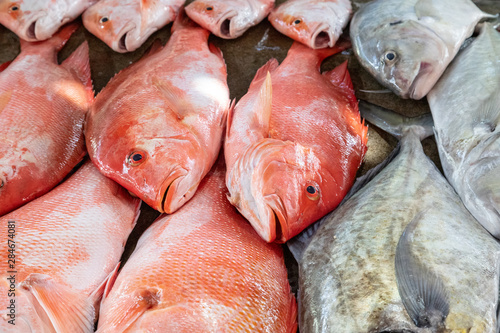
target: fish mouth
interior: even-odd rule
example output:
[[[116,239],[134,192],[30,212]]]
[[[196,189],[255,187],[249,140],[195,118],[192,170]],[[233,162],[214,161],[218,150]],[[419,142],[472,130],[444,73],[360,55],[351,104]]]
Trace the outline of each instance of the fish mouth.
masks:
[[[234,10],[229,12],[222,16],[218,23],[220,36],[224,38],[232,38],[231,29],[232,28],[231,21],[238,13]]]
[[[332,43],[332,39],[329,33],[329,31],[328,27],[322,26],[321,26],[317,29],[316,29],[312,36],[311,41],[311,46],[313,49],[317,49],[329,47],[333,46]]]
[[[37,40],[36,35],[36,26],[38,19],[35,19],[29,26],[27,30],[26,31],[26,35],[29,39],[33,40]]]
[[[163,182],[159,194],[160,200],[156,200],[160,202],[159,206],[155,208],[160,212],[171,214],[175,209],[171,207],[174,200],[174,195],[177,190],[179,182],[187,175],[187,171],[182,168],[175,168]]]
[[[426,87],[426,85],[421,83],[424,77],[425,77],[432,72],[432,65],[427,62],[421,62],[418,72],[413,81],[409,89],[409,97],[413,99],[418,100],[424,97],[432,87]]]
[[[120,51],[127,52],[128,50],[126,44],[127,34],[131,31],[127,31],[127,32],[123,34],[121,38],[119,39],[118,43],[118,47]]]
[[[276,194],[265,195],[265,200],[270,211],[269,214],[269,220],[268,225],[270,229],[271,239],[279,243],[284,243],[288,238],[287,220],[286,211],[285,207],[281,198]]]

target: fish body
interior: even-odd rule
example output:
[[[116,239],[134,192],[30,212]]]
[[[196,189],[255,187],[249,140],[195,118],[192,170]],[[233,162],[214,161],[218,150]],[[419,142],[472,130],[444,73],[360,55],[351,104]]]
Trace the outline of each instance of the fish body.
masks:
[[[152,34],[174,20],[185,0],[102,0],[97,3],[85,11],[82,17],[85,27],[92,33],[114,50],[121,53],[134,51],[142,45],[147,39]]]
[[[269,242],[275,241],[284,242],[336,207],[350,188],[366,151],[367,129],[361,122],[346,63],[329,72],[321,74],[318,69],[324,58],[341,50],[345,45],[333,49],[313,50],[299,43],[294,43],[281,66],[274,58],[258,71],[246,94],[237,104],[228,122],[227,138],[225,142],[225,153],[228,170],[226,181],[230,194],[229,199],[250,222],[262,238]]]
[[[299,330],[306,332],[411,332],[420,333],[453,332],[496,332],[500,259],[500,246],[470,214],[446,180],[423,152],[420,139],[424,137],[420,125],[404,126],[398,126],[402,138],[398,155],[360,190],[324,219],[305,250],[299,263]],[[432,134],[432,124],[426,131]]]
[[[450,182],[462,199],[465,205],[481,224],[496,238],[500,238],[500,93],[500,33],[489,24],[485,24],[479,36],[465,49],[460,53],[428,96],[429,103],[435,123],[436,140],[445,174]]]
[[[21,42],[21,54],[0,73],[0,216],[45,193],[58,184],[82,159],[85,154],[85,145],[83,127],[86,114],[93,100],[93,94],[88,55],[88,46],[86,41],[68,58],[60,66],[57,62],[57,52],[69,38],[77,26],[67,26],[59,33],[47,41],[35,43]]]
[[[113,179],[145,201],[148,205],[161,212],[172,213],[192,197],[202,178],[208,173],[216,159],[220,148],[226,115],[230,105],[229,92],[226,80],[226,67],[220,50],[208,44],[208,32],[183,16],[174,23],[174,31],[166,47],[154,46],[149,54],[115,76],[97,96],[86,125],[86,137],[90,157],[103,174]]]
[[[251,27],[261,22],[270,12],[274,6],[275,0],[196,0],[185,7],[188,16],[200,25],[214,34],[219,37],[227,39],[233,39],[240,36]]]
[[[281,246],[264,242],[227,200],[224,181],[225,171],[221,162],[206,176],[193,199],[174,214],[160,216],[141,237],[134,252],[120,272],[116,281],[102,303],[98,328],[97,332],[201,332],[274,332],[295,333],[297,329],[296,316],[296,302],[289,285]]]
[[[269,20],[276,29],[287,36],[308,46],[314,49],[334,46],[348,22],[352,12],[352,8],[350,0],[288,0],[274,9],[269,16]]]
[[[391,89],[394,93],[403,98],[420,99],[427,95],[459,50],[465,39],[472,35],[477,23],[481,20],[494,17],[481,11],[469,0],[376,0],[364,5],[353,16],[350,27],[350,34],[355,54],[365,69],[371,74],[383,85]]]
[[[32,42],[41,41],[45,40],[51,37],[65,24],[72,21],[82,14],[87,8],[99,0],[0,0],[0,23],[18,35],[21,39]]]
[[[114,278],[125,243],[134,226],[139,213],[140,200],[132,197],[116,183],[100,174],[89,160],[74,174],[63,183],[49,193],[0,218],[0,223],[6,231],[0,235],[0,246],[2,259],[0,265],[1,272],[0,295],[1,313],[0,331],[5,332],[33,332],[93,332],[99,302],[108,278]],[[8,306],[15,299],[15,318],[11,318]],[[14,319],[15,326],[7,321]],[[15,298],[11,293],[14,288]]]

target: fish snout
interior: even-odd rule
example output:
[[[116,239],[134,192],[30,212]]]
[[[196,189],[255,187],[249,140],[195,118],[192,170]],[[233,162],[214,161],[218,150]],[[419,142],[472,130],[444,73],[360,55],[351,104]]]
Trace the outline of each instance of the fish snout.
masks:
[[[170,214],[174,212],[184,204],[187,200],[188,193],[180,193],[180,182],[188,175],[188,171],[185,169],[180,167],[176,167],[167,177],[163,182],[160,188],[160,190],[156,199],[156,205],[155,209],[163,213]]]

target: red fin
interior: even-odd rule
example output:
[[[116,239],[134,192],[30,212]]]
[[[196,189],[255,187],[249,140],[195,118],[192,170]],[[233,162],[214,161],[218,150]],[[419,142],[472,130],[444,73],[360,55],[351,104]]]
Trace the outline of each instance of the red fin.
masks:
[[[88,42],[84,41],[66,60],[64,60],[61,66],[73,74],[76,78],[82,82],[87,89],[89,96],[89,101],[92,102],[94,98],[93,85],[92,85],[90,64],[89,63],[89,49]]]
[[[35,273],[30,275],[27,279],[20,284],[20,287],[32,295],[33,304],[36,309],[46,314],[50,321],[48,325],[53,327],[56,332],[92,332],[94,324],[95,315],[95,311],[88,297],[69,288],[53,281],[49,276]]]
[[[0,73],[4,71],[12,62],[13,61],[7,61],[7,62],[0,64]]]
[[[348,97],[351,104],[357,109],[357,101],[355,93],[349,72],[347,67],[348,61],[343,62],[343,63],[332,70],[323,74],[333,85],[340,88],[346,92],[346,96]]]
[[[256,73],[250,85],[251,86],[261,80],[265,79],[268,73],[271,73],[278,68],[279,64],[276,58],[271,58],[268,62],[261,67]]]
[[[118,275],[118,271],[120,266],[120,261],[111,272],[96,289],[90,296],[91,301],[94,306],[96,313],[99,313],[100,306],[111,289]]]
[[[224,59],[222,51],[218,47],[211,43],[208,44],[208,45],[210,52],[219,57],[224,63],[225,65],[225,59]]]
[[[44,41],[38,42],[27,42],[21,39],[20,41],[21,45],[21,52],[30,52],[31,48],[34,51],[39,52],[43,48],[53,52],[57,52],[61,50],[70,38],[73,33],[79,28],[81,24],[76,22],[71,22],[73,23],[68,24],[63,27],[55,34],[49,39]]]
[[[150,56],[162,50],[163,48],[163,46],[160,39],[156,39],[145,53],[143,57]]]
[[[227,142],[230,132],[230,125],[231,127],[234,111],[234,110],[236,99],[234,99],[232,100],[227,113],[226,128],[226,140]]]
[[[179,11],[179,12],[176,18],[173,23],[171,31],[172,33],[179,30],[187,28],[200,28],[200,26],[189,18],[186,14],[183,6]],[[208,37],[209,33],[210,32],[206,31]]]
[[[304,64],[308,62],[316,66],[318,70],[323,60],[335,54],[343,51],[351,47],[351,42],[346,39],[340,39],[335,46],[331,48],[315,49],[314,50],[298,42],[294,42],[291,47],[284,62],[294,61],[295,57],[299,59],[300,63]]]
[[[185,92],[178,88],[166,83],[161,80],[156,76],[152,76],[152,83],[159,91],[163,95],[163,99],[167,104],[169,109],[176,115],[179,120],[182,120],[190,110],[190,106],[185,99],[181,98],[184,94],[185,96]]]
[[[255,114],[257,123],[255,125],[261,132],[264,138],[268,136],[271,116],[272,108],[272,81],[271,76],[269,72],[267,72],[265,81],[263,82],[259,92],[257,103],[255,107]]]
[[[288,319],[288,323],[287,328],[288,326],[289,330],[287,333],[293,333],[297,332],[297,325],[298,327],[297,318],[298,312],[297,307],[297,303],[294,294],[290,293],[289,296],[290,297],[289,301],[290,307]]]

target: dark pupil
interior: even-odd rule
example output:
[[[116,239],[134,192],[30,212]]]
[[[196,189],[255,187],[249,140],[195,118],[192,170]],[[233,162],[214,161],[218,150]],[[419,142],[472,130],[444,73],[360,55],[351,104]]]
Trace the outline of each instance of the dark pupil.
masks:
[[[387,59],[389,60],[393,60],[395,57],[394,53],[388,53],[386,56]]]
[[[307,189],[306,189],[309,194],[315,194],[316,192],[316,191],[315,187],[311,186],[308,186]]]
[[[207,7],[206,9],[209,11],[213,10],[213,7]]]
[[[302,22],[300,21],[302,20],[298,19],[294,21],[294,24],[298,24]]]
[[[135,162],[141,161],[143,158],[144,157],[140,154],[135,154],[132,156],[132,160]]]
[[[13,6],[11,9],[11,10],[16,11],[18,10],[18,7],[17,6]]]
[[[101,19],[101,22],[105,23],[106,22],[109,20],[107,17],[105,17]]]

